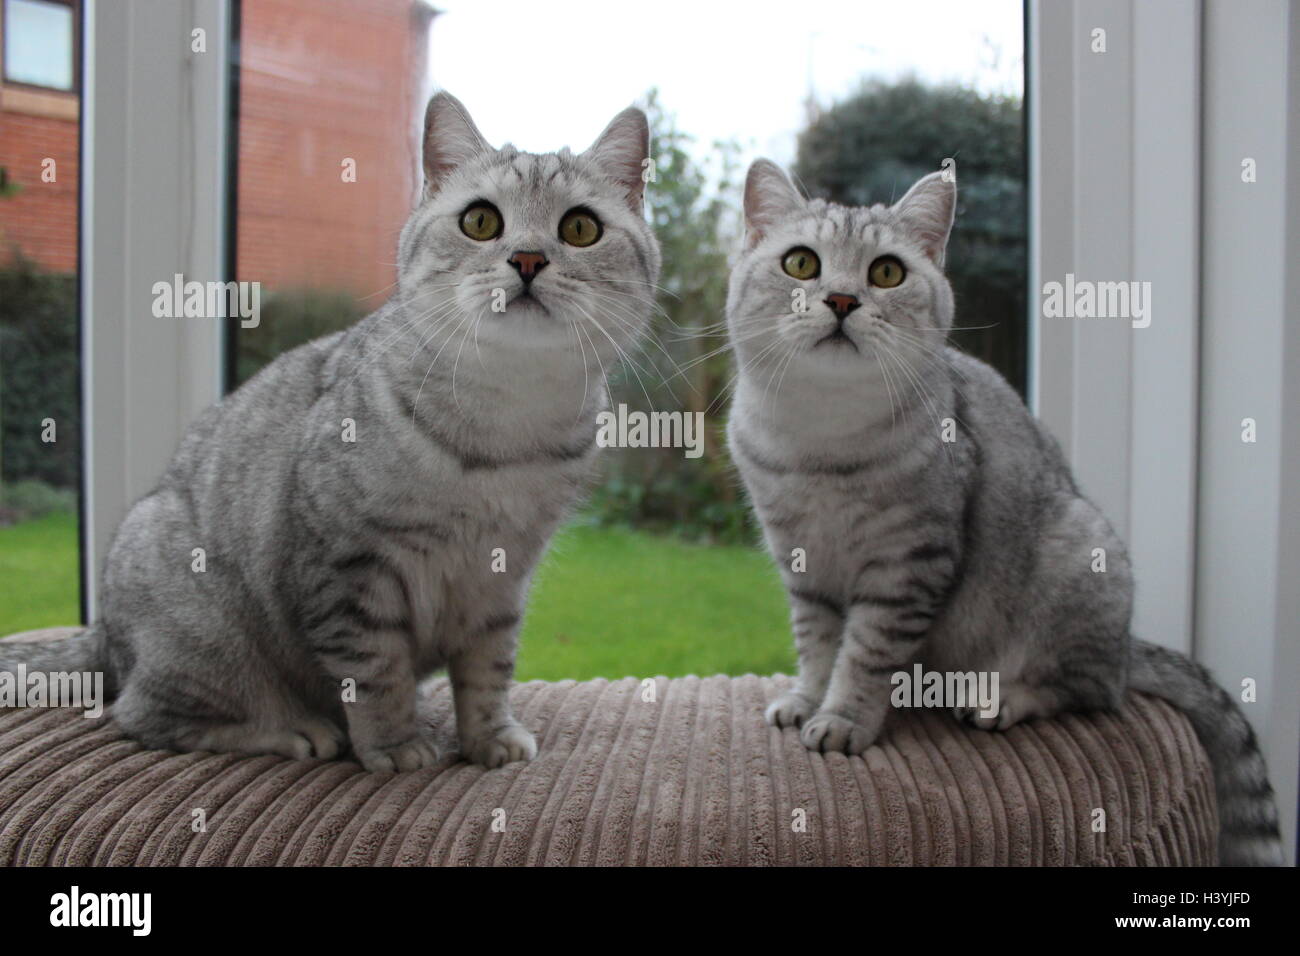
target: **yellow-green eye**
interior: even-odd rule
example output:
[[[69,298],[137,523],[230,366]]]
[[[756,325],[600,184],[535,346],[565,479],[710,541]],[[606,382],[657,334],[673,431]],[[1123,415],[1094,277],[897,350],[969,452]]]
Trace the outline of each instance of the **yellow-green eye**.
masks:
[[[602,233],[602,228],[598,219],[590,212],[584,209],[573,209],[566,213],[560,223],[559,233],[562,240],[568,244],[580,247],[585,247],[594,244],[600,237]]]
[[[486,241],[498,237],[502,231],[502,219],[495,207],[485,203],[476,203],[468,208],[462,215],[460,222],[460,227],[463,233],[469,237],[478,241]]]
[[[820,269],[820,261],[817,255],[810,249],[803,247],[798,247],[786,253],[782,260],[782,266],[785,272],[792,277],[801,280],[811,279],[819,275]]]
[[[887,255],[880,257],[873,261],[868,270],[868,278],[872,285],[883,288],[892,288],[898,286],[904,279],[906,272],[901,262],[896,257]]]

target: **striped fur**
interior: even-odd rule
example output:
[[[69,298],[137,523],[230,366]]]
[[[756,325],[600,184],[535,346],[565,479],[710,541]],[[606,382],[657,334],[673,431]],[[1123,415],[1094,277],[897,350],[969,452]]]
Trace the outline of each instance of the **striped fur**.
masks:
[[[457,100],[441,93],[429,104],[425,140],[426,194],[400,236],[397,294],[355,327],[288,352],[193,423],[159,485],[132,508],[117,532],[104,569],[102,615],[91,632],[48,649],[5,648],[1,669],[21,659],[66,669],[107,666],[118,693],[113,714],[127,731],[149,746],[188,750],[224,750],[333,758],[348,748],[370,770],[410,770],[432,763],[436,754],[418,729],[416,683],[444,665],[451,675],[462,754],[489,767],[535,755],[535,741],[510,713],[507,695],[530,577],[553,532],[586,487],[595,451],[596,414],[608,403],[604,376],[643,332],[653,303],[660,254],[640,207],[641,161],[649,149],[645,116],[629,108],[585,154],[536,155],[487,145]],[[589,247],[566,246],[559,237],[559,218],[575,205],[591,209],[604,223],[603,237]],[[484,199],[501,211],[505,230],[497,240],[474,241],[459,229],[463,210]],[[523,278],[506,260],[517,250],[543,251],[550,261],[522,300]],[[206,570],[192,570],[194,548],[205,549]],[[509,302],[503,313],[490,309],[497,288]]]
[[[1277,816],[1263,761],[1241,710],[1204,670],[1179,655],[1130,639],[1133,579],[1125,547],[1101,512],[1079,492],[1059,447],[995,370],[945,345],[953,314],[952,295],[941,266],[955,207],[955,185],[931,174],[892,207],[850,208],[800,197],[779,169],[761,159],[751,168],[746,187],[747,244],[730,280],[727,320],[740,372],[728,432],[730,448],[788,592],[800,673],[793,689],[770,705],[767,719],[778,726],[798,726],[809,748],[859,753],[879,737],[890,706],[890,676],[919,662],[929,671],[999,673],[1001,705],[995,717],[960,708],[956,716],[985,729],[1004,729],[1028,718],[1118,706],[1127,686],[1161,696],[1187,711],[1214,765],[1222,825],[1220,856],[1224,864],[1280,862]],[[783,272],[781,259],[794,247],[808,247],[821,259],[820,275],[800,281]],[[868,283],[869,266],[880,255],[895,255],[907,269],[904,281],[890,289]],[[847,342],[826,338],[839,324],[827,296],[852,294],[862,303],[842,321]],[[1095,571],[1097,548],[1105,554],[1105,571]],[[808,309],[791,310],[798,291]]]

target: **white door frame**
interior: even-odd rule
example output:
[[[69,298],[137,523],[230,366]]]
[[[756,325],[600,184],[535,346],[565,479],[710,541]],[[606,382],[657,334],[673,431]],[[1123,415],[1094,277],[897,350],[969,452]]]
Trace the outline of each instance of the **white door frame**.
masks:
[[[97,612],[99,574],[111,537],[129,506],[156,483],[191,420],[220,396],[224,363],[222,319],[155,318],[152,286],[177,274],[198,281],[225,279],[226,151],[229,0],[133,0],[122,2],[87,1],[84,6],[81,249],[83,412],[83,605],[92,620]],[[202,30],[203,52],[195,52],[195,30]]]
[[[1300,717],[1300,449],[1295,410],[1300,358],[1299,281],[1286,267],[1300,260],[1300,200],[1285,184],[1300,182],[1300,3],[1251,0],[1033,0],[1029,4],[1031,239],[1031,403],[1065,448],[1085,493],[1097,501],[1130,545],[1137,582],[1134,634],[1191,654],[1207,665],[1234,696],[1253,680],[1259,696],[1244,709],[1260,736],[1280,803],[1288,854],[1294,853]],[[1064,280],[1067,272],[1083,280],[1151,282],[1151,324],[1142,329],[1122,320],[1043,318],[1043,283]],[[1249,155],[1262,171],[1254,184],[1242,183],[1240,161]],[[1258,420],[1258,443],[1241,442],[1241,418]],[[1105,30],[1105,52],[1099,51],[1097,30]]]

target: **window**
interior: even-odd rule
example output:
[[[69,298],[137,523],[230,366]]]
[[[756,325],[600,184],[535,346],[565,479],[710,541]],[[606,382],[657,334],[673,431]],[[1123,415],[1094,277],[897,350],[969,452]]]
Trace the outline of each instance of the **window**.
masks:
[[[325,5],[295,0],[243,0],[238,9],[233,130],[237,188],[232,190],[235,278],[261,285],[261,317],[256,327],[233,327],[226,381],[236,387],[285,350],[347,326],[383,303],[393,285],[397,235],[411,208],[419,186],[415,131],[422,120],[426,86],[427,33],[435,12],[422,0],[386,0]]]
[[[58,0],[4,0],[4,79],[9,82],[69,92],[76,90],[75,25],[75,11],[72,3]]]
[[[6,88],[0,99],[0,583],[0,634],[77,623],[81,613],[79,519],[82,450],[79,339],[77,310],[79,185],[80,177],[78,97]],[[72,4],[7,0],[3,4],[4,78],[74,92],[75,8]]]
[[[778,26],[762,15],[738,19],[726,4],[692,4],[686,30],[680,13],[641,17],[616,4],[582,5],[582,15],[533,19],[527,31],[499,31],[500,8],[466,0],[440,0],[431,33],[430,67],[435,84],[460,98],[489,142],[536,152],[587,146],[616,111],[638,97],[650,119],[654,173],[646,189],[647,208],[664,253],[658,314],[645,350],[612,374],[612,404],[632,414],[698,415],[704,437],[695,459],[672,447],[604,448],[599,460],[604,475],[579,518],[562,531],[538,572],[529,605],[517,674],[523,679],[652,674],[789,672],[795,665],[785,597],[772,560],[755,546],[759,535],[722,434],[738,368],[719,326],[727,293],[728,261],[740,247],[740,200],[747,165],[762,156],[786,168],[809,195],[856,206],[890,201],[927,173],[952,167],[959,183],[957,220],[945,263],[957,303],[956,346],[995,366],[1023,395],[1028,371],[1026,298],[1028,261],[1024,120],[1024,13],[1020,0],[968,3],[811,0]],[[520,89],[482,66],[484,36],[492,36],[491,55],[518,76],[547,76],[547,109],[521,108]],[[578,59],[632,33],[639,39],[601,63],[598,85],[585,69],[553,69],[557,50]],[[740,57],[739,86],[719,81],[719,42]],[[772,402],[784,383],[774,376]]]

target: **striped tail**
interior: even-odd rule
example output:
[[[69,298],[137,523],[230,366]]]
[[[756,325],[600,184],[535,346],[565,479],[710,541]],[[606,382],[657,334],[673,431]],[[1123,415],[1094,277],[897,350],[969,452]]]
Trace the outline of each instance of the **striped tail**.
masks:
[[[23,664],[28,672],[103,672],[106,692],[111,696],[116,692],[115,681],[111,672],[102,629],[97,625],[62,639],[35,641],[0,641],[0,672],[14,673],[19,664]]]
[[[1186,714],[1210,759],[1213,770],[1220,823],[1219,842],[1219,862],[1221,866],[1281,866],[1284,862],[1276,805],[1265,763],[1252,728],[1232,696],[1219,686],[1204,667],[1171,650],[1134,639],[1131,644],[1129,687],[1167,700]]]

